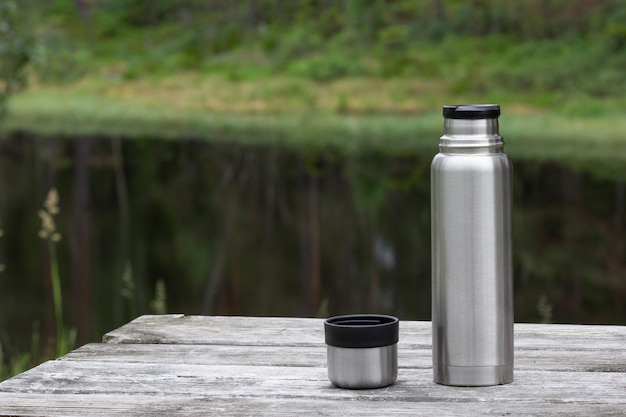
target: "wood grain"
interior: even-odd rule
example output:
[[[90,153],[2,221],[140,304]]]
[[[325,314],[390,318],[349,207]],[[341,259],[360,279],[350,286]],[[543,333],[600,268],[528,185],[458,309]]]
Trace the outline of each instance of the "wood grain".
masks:
[[[0,415],[101,416],[128,415],[148,416],[167,415],[425,415],[490,415],[511,416],[534,415],[597,415],[626,416],[626,327],[515,324],[516,357],[515,382],[503,386],[475,388],[453,388],[432,383],[429,322],[400,322],[398,383],[383,389],[354,391],[335,388],[328,381],[322,319],[291,318],[212,317],[169,315],[141,317],[106,335],[103,343],[88,344],[57,360],[50,361],[0,384]]]
[[[432,402],[423,401],[417,397],[412,401],[399,404],[395,404],[384,401],[345,401],[323,400],[318,398],[306,399],[275,398],[238,398],[232,397],[225,400],[206,395],[201,396],[189,395],[182,396],[172,395],[161,397],[140,395],[114,396],[103,394],[84,395],[46,394],[34,396],[26,394],[18,394],[8,398],[0,392],[0,404],[5,416],[87,416],[91,415],[104,417],[123,416],[151,417],[158,416],[247,416],[254,415],[277,416],[433,416],[465,417],[470,416],[504,416],[508,417],[529,416],[585,416],[624,417],[624,409],[622,405],[601,404],[580,406],[572,403],[544,404],[534,403],[520,403],[514,404],[496,403]]]

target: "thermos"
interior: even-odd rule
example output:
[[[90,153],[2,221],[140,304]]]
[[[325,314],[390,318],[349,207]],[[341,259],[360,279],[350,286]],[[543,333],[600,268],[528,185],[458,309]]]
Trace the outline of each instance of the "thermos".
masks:
[[[434,382],[441,384],[459,386],[484,386],[510,383],[513,379],[513,292],[512,285],[510,164],[503,150],[504,143],[499,131],[500,106],[491,104],[443,106],[444,133],[439,142],[440,151],[434,158],[431,168],[432,254],[432,340]]]

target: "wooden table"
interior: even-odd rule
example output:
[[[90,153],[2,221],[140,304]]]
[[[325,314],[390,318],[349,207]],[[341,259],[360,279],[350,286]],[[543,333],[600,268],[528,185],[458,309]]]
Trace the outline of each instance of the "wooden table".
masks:
[[[50,361],[0,384],[0,415],[21,416],[111,416],[281,415],[450,416],[491,415],[502,416],[535,415],[626,416],[626,326],[603,326],[515,324],[515,381],[510,385],[479,388],[459,388],[436,385],[432,382],[430,322],[400,322],[398,381],[392,387],[370,390],[348,390],[335,388],[328,381],[322,319],[292,318],[214,317],[168,315],[141,317],[122,327],[105,335],[103,343],[88,344],[57,360]]]

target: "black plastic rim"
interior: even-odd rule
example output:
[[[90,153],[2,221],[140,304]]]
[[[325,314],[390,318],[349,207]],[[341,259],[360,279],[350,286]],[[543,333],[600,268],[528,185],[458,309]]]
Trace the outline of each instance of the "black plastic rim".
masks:
[[[468,104],[466,105],[447,105],[443,107],[443,114],[444,118],[455,119],[481,119],[498,118],[500,115],[500,106],[496,104]]]
[[[393,316],[368,314],[356,314],[331,317],[324,322],[325,332],[325,341],[327,345],[338,347],[351,348],[370,348],[386,346],[397,343],[399,338],[399,319]]]

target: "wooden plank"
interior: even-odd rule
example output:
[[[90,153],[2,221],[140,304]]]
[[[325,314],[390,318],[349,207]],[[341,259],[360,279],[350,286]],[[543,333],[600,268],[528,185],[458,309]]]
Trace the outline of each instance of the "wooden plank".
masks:
[[[379,401],[383,400],[393,404],[414,401],[418,398],[422,401],[434,402],[491,403],[534,403],[621,404],[626,411],[626,379],[624,373],[612,372],[575,372],[517,371],[514,383],[496,387],[460,388],[442,386],[433,383],[431,369],[405,368],[400,370],[397,383],[385,389],[356,391],[334,388],[328,380],[325,367],[213,365],[154,363],[119,363],[88,361],[62,361],[56,360],[47,362],[34,369],[0,384],[0,393],[70,394],[151,395],[157,396],[184,395],[196,396],[209,395],[215,398],[292,398],[338,400]]]
[[[334,388],[327,378],[322,319],[217,317],[169,315],[165,316],[144,316],[106,335],[104,344],[89,344],[57,360],[49,362],[0,384],[0,415],[96,415],[101,416],[124,415],[400,415],[616,415],[623,416],[626,407],[626,327],[515,324],[516,359],[515,382],[504,386],[475,388],[444,387],[432,382],[429,322],[401,322],[400,330],[398,383],[385,389],[353,391]]]
[[[143,316],[118,329],[106,334],[103,339],[107,343],[202,344],[265,346],[319,346],[324,344],[323,319],[281,318],[200,316],[167,315],[169,316]],[[623,352],[626,345],[626,326],[543,325],[519,323],[515,325],[515,347],[519,350],[572,350],[591,351],[599,349]],[[431,346],[431,322],[400,321],[400,342],[415,348]]]
[[[118,329],[108,333],[103,338],[104,343],[154,343],[187,344],[253,345],[275,346],[318,346],[324,342],[323,319],[244,317],[198,316],[168,315],[166,316],[143,316]]]
[[[0,416],[22,416],[83,417],[89,415],[104,417],[129,416],[141,417],[168,416],[238,416],[247,415],[270,416],[384,416],[388,415],[407,416],[432,416],[443,415],[453,417],[462,417],[479,415],[516,417],[521,416],[585,416],[624,417],[624,409],[622,405],[603,404],[587,404],[583,405],[564,403],[554,404],[520,403],[514,405],[491,403],[448,403],[424,401],[417,396],[410,401],[399,404],[390,404],[385,401],[338,401],[318,399],[286,398],[236,398],[221,399],[206,395],[170,395],[163,397],[148,395],[123,396],[103,394],[82,395],[78,394],[39,394],[35,396],[27,394],[12,394],[0,393]]]
[[[60,360],[136,363],[155,363],[214,365],[220,364],[227,365],[293,366],[326,367],[326,350],[324,346],[305,346],[296,348],[288,346],[263,346],[183,345],[161,344],[157,345],[137,344],[88,344],[65,356]],[[592,350],[569,349],[565,346],[558,349],[517,349],[516,354],[515,370],[615,372],[626,372],[626,348],[620,351],[596,349]],[[414,368],[431,369],[431,351],[429,346],[419,347],[400,342],[398,350],[400,368]]]

